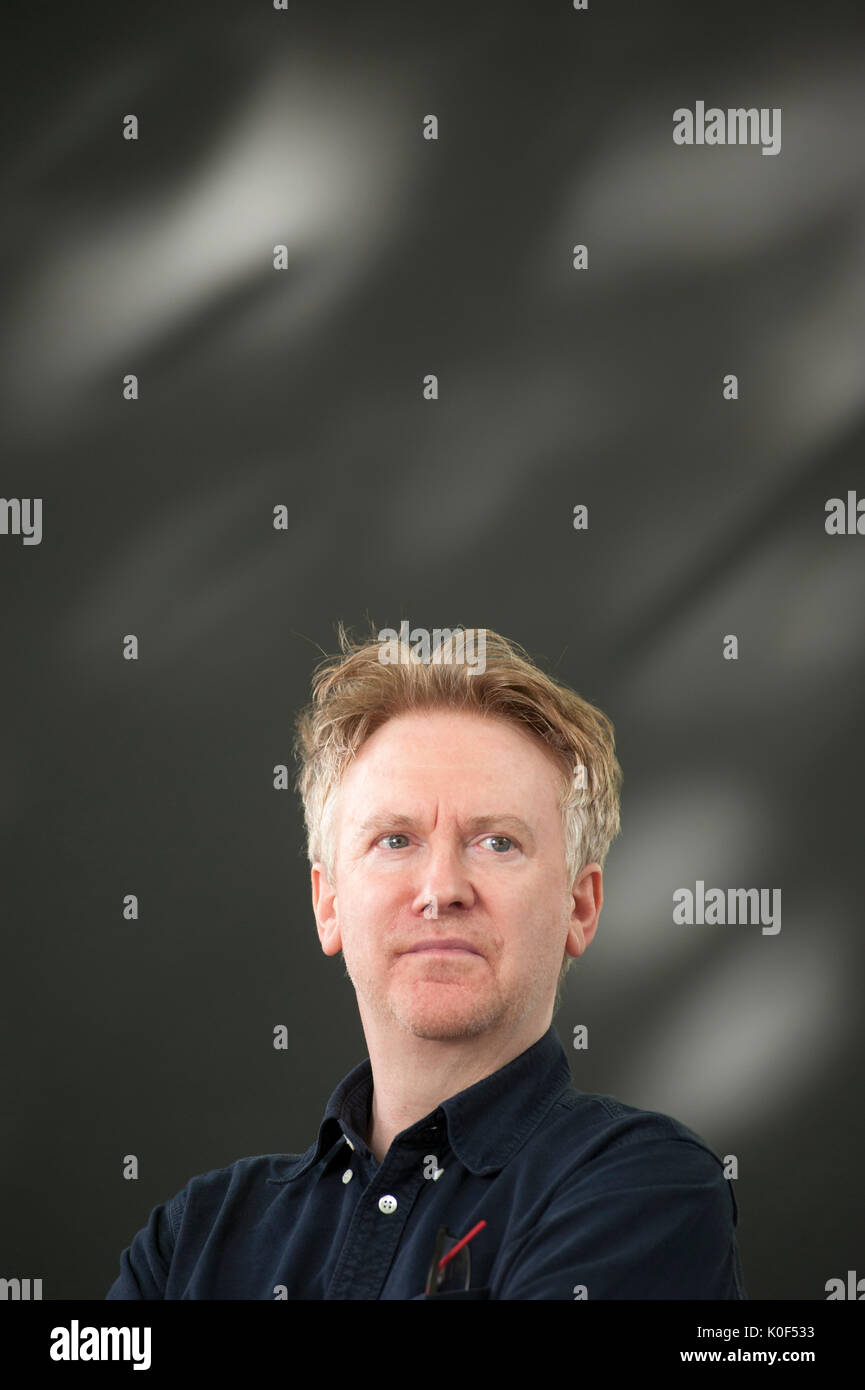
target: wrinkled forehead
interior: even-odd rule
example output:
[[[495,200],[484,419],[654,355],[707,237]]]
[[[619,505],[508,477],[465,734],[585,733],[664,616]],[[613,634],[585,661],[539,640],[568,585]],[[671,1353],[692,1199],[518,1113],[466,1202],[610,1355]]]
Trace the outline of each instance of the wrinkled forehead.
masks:
[[[420,823],[442,814],[456,823],[467,825],[492,816],[522,820],[524,826],[537,829],[545,819],[560,816],[564,772],[552,753],[537,735],[503,718],[490,718],[468,713],[439,710],[394,717],[374,732],[349,764],[329,804],[330,830],[351,835],[390,817]]]

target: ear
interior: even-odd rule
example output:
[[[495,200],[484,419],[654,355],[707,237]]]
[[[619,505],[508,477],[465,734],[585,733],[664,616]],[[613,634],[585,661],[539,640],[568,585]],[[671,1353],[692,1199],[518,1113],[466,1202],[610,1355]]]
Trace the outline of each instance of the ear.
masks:
[[[569,955],[576,957],[582,955],[594,937],[603,903],[603,890],[602,871],[599,864],[593,862],[584,866],[573,885],[570,897],[572,907],[565,949]]]
[[[330,884],[324,865],[320,862],[312,864],[311,873],[312,903],[322,950],[327,955],[334,955],[341,950],[342,944],[339,926],[337,897],[335,888]]]

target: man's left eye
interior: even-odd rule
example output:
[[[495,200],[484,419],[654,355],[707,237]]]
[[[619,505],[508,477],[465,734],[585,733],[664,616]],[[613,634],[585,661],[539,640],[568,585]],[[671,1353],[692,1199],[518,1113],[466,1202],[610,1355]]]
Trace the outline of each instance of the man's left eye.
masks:
[[[484,838],[487,841],[497,842],[498,846],[504,845],[504,850],[497,848],[495,852],[506,852],[509,848],[513,846],[514,842],[508,837],[500,835],[491,835]]]

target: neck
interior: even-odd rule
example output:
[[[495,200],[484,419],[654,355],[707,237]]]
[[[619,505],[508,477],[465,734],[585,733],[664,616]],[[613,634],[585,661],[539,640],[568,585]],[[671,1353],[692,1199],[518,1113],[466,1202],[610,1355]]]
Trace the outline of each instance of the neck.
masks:
[[[518,1031],[511,1030],[504,1035],[494,1031],[475,1037],[443,1041],[417,1037],[398,1028],[383,1029],[364,1020],[364,1029],[368,1045],[374,1083],[367,1145],[380,1164],[396,1135],[431,1113],[445,1100],[498,1070],[537,1042],[549,1026],[549,1020],[542,1026],[527,1021]]]

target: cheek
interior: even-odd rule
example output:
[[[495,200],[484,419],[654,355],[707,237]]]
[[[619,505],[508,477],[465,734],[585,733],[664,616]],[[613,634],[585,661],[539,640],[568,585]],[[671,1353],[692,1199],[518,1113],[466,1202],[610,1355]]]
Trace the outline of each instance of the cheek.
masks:
[[[363,880],[354,879],[341,896],[339,904],[342,932],[356,953],[368,949],[385,940],[391,927],[398,919],[400,909],[407,901],[405,891],[400,891],[394,881],[384,882],[374,876],[367,876]]]
[[[368,874],[354,885],[352,895],[352,914],[355,921],[368,924],[370,929],[380,928],[410,901],[405,884],[401,884],[395,875],[391,874],[380,875]]]
[[[513,953],[521,959],[542,962],[559,955],[564,948],[565,921],[558,904],[550,904],[547,898],[528,893],[518,904],[511,904],[508,920],[511,930],[503,936],[506,942],[511,936]]]
[[[484,913],[492,939],[496,942],[502,955],[514,962],[527,960],[536,952],[543,929],[537,896],[530,890],[500,891],[486,895],[484,903]]]

